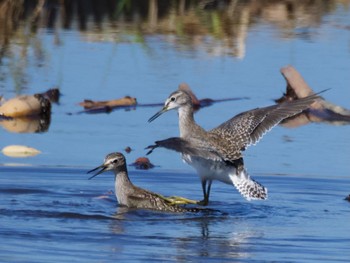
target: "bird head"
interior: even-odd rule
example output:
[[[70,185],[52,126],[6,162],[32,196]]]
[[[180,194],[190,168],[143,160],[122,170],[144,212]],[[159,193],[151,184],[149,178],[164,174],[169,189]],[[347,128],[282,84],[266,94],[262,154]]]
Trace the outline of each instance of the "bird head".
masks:
[[[162,114],[168,111],[173,109],[177,109],[186,105],[191,105],[192,107],[192,101],[190,95],[185,91],[181,90],[177,90],[169,95],[164,104],[163,108],[154,115],[147,122],[151,122],[157,118]]]
[[[87,173],[91,173],[92,172],[97,171],[96,173],[89,178],[89,180],[102,173],[108,171],[113,170],[117,170],[125,166],[125,158],[123,154],[118,152],[114,152],[107,155],[104,160],[103,164],[87,172]]]

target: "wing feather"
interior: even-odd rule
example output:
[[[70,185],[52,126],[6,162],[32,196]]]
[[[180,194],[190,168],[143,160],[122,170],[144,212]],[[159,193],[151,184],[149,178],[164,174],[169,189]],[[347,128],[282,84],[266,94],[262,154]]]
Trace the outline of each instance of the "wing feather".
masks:
[[[192,138],[190,143],[188,140],[178,137],[173,137],[160,141],[156,141],[154,145],[151,145],[145,148],[150,150],[147,155],[151,153],[156,148],[160,147],[172,150],[187,155],[199,157],[213,160],[218,161],[224,159],[220,155],[215,148],[203,141],[198,139]]]
[[[292,101],[287,101],[283,103],[262,108],[258,108],[238,114],[229,120],[223,123],[202,136],[193,134],[189,140],[178,137],[174,137],[159,141],[156,141],[154,145],[150,145],[145,149],[149,149],[148,155],[156,148],[160,147],[176,151],[186,155],[195,156],[216,161],[226,161],[233,162],[242,157],[242,153],[249,145],[254,145],[269,131],[283,120],[299,113],[308,108],[313,102],[319,98],[318,93],[304,98]]]
[[[248,111],[239,114],[210,131],[209,133],[218,135],[225,141],[224,158],[228,160],[234,160],[241,157],[241,151],[246,149],[249,145],[254,145],[268,132],[286,118],[296,115],[309,107],[313,102],[320,97],[316,94],[304,98],[292,101],[287,101],[283,103],[262,108],[258,108]],[[226,150],[230,147],[230,151]]]

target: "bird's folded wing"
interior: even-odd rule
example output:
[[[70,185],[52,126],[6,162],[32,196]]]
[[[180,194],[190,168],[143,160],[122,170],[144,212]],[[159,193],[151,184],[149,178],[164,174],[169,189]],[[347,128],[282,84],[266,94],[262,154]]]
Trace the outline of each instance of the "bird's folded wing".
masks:
[[[132,192],[128,194],[128,198],[135,201],[152,200],[159,197],[159,195],[157,194],[142,188],[135,186],[135,190]]]
[[[145,200],[145,195],[141,194],[131,194],[133,195],[129,195],[128,198],[131,200],[136,201],[140,201]]]

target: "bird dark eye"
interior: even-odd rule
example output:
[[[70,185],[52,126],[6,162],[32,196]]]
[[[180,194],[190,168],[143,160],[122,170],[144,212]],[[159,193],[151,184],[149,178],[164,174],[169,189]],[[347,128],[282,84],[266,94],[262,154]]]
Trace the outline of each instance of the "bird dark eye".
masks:
[[[175,97],[171,97],[170,101],[174,102],[175,101]]]
[[[119,161],[116,159],[111,162],[113,163],[117,163]]]

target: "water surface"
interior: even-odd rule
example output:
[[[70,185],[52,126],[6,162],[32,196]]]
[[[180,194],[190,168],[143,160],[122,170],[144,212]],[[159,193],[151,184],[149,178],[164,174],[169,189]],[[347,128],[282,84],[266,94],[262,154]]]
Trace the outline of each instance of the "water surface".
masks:
[[[182,6],[174,4],[158,6],[158,16],[153,16],[154,0],[140,5],[133,3],[118,15],[119,5],[109,7],[90,0],[83,9],[75,0],[70,8],[48,0],[36,20],[31,20],[34,8],[24,0],[26,10],[11,24],[5,22],[2,36],[0,94],[7,98],[22,94],[33,94],[58,86],[62,94],[59,104],[52,104],[51,121],[47,131],[39,133],[17,133],[1,127],[0,148],[14,144],[28,145],[43,152],[35,157],[17,158],[0,155],[0,235],[2,242],[0,253],[3,262],[58,262],[67,261],[110,262],[119,261],[272,262],[347,262],[349,258],[350,203],[343,199],[350,194],[350,170],[349,166],[350,126],[319,123],[291,129],[276,127],[256,146],[248,149],[245,154],[245,163],[250,174],[269,189],[269,199],[264,202],[246,202],[232,186],[214,182],[211,195],[210,211],[197,214],[172,214],[141,210],[129,210],[118,206],[113,193],[113,176],[109,173],[88,181],[86,172],[100,164],[106,154],[129,146],[134,150],[126,156],[128,163],[145,154],[144,148],[157,140],[178,135],[176,112],[169,112],[150,124],[146,122],[160,107],[138,107],[97,114],[78,113],[83,109],[77,104],[85,99],[106,100],[131,95],[141,104],[160,103],[182,82],[187,82],[199,98],[246,98],[241,100],[218,103],[196,112],[196,120],[205,128],[212,128],[241,111],[270,104],[284,92],[285,83],[278,69],[290,63],[301,73],[315,91],[331,88],[323,96],[333,103],[349,108],[350,62],[349,3],[334,1],[330,4],[320,3],[288,6],[284,1],[251,5],[242,3],[201,7],[198,3],[192,2]],[[157,148],[148,158],[157,166],[148,172],[129,167],[131,180],[137,185],[165,195],[179,195],[199,200],[203,197],[199,180],[192,168],[183,163],[179,154]]]

